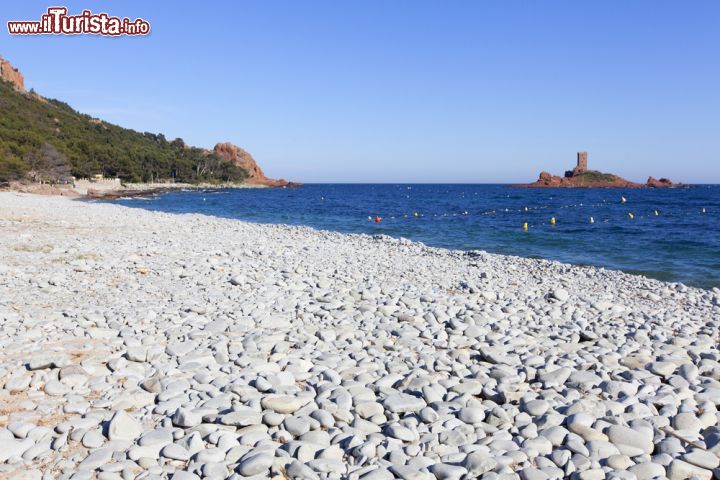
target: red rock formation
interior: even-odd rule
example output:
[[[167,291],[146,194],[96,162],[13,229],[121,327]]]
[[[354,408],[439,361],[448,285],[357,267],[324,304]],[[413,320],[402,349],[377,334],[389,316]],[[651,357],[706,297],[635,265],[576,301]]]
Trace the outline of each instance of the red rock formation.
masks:
[[[519,187],[535,187],[558,188],[641,188],[647,185],[631,182],[615,175],[602,173],[597,171],[590,170],[582,174],[570,176],[554,176],[547,172],[542,172],[536,182],[530,184],[516,185]]]
[[[647,187],[656,188],[667,188],[676,186],[680,186],[675,184],[670,180],[666,178],[655,179],[654,177],[650,176],[647,181],[646,184]]]
[[[626,180],[616,175],[603,173],[595,170],[587,170],[587,152],[578,152],[577,165],[573,170],[567,171],[563,177],[553,175],[545,171],[541,172],[537,181],[530,184],[516,185],[517,187],[566,188],[645,188],[649,187],[656,188],[667,188],[679,186],[664,178],[657,180],[652,177],[649,178],[646,184],[640,184]]]
[[[255,185],[263,185],[271,187],[287,187],[298,186],[302,184],[293,182],[289,182],[283,179],[276,180],[267,178],[262,170],[252,156],[247,152],[241,148],[230,143],[218,143],[214,148],[213,152],[220,157],[232,162],[239,167],[247,171],[248,173],[247,183]]]
[[[7,61],[0,56],[0,78],[10,82],[14,85],[15,89],[21,92],[25,92],[24,81],[23,75]]]

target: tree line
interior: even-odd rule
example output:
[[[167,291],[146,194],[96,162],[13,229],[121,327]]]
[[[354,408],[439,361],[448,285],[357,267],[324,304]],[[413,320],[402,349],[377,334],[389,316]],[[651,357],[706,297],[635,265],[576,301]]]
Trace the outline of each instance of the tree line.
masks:
[[[101,174],[107,177],[117,177],[126,182],[172,181],[193,183],[202,182],[240,182],[247,178],[247,172],[231,162],[203,149],[187,146],[182,139],[167,140],[163,134],[143,133],[104,122],[80,113],[61,101],[41,98],[32,92],[26,94],[15,91],[9,82],[0,81],[0,183],[14,180],[53,181],[61,182],[72,176],[79,178]]]

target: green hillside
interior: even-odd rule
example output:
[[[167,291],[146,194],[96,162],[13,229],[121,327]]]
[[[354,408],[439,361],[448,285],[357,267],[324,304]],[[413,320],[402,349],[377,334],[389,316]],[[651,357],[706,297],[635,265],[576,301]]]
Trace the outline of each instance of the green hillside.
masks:
[[[168,142],[162,134],[142,133],[103,122],[75,111],[65,103],[55,100],[47,100],[30,93],[18,93],[9,82],[0,80],[0,182],[30,178],[51,180],[58,180],[71,174],[78,178],[101,174],[131,182],[145,182],[173,179],[179,182],[242,182],[247,176],[247,172],[232,163],[198,148],[187,147],[180,138]]]

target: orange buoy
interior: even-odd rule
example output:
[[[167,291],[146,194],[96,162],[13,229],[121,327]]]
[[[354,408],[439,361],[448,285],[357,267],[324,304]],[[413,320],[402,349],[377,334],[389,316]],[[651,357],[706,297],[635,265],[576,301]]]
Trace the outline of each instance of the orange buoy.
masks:
[[[375,218],[375,222],[378,223],[382,222],[381,221],[381,217],[377,216]]]

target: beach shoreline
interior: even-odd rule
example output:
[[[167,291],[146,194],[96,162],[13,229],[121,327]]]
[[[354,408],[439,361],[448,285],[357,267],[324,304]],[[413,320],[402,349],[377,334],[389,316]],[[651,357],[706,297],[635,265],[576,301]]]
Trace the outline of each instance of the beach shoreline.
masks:
[[[57,185],[13,182],[4,189],[0,188],[0,192],[12,192],[65,197],[110,200],[126,197],[150,196],[177,191],[217,189],[246,189],[269,188],[280,188],[260,184],[223,182],[225,183],[168,183],[164,182],[152,183],[119,183],[105,186],[101,181],[96,186],[91,183],[78,187],[69,184],[65,185]],[[289,184],[290,187],[296,184]]]
[[[447,250],[385,236],[334,233],[305,227],[259,224],[195,214],[171,214],[61,198],[0,191],[0,477],[30,470],[66,479],[76,472],[119,472],[132,479],[146,469],[159,477],[268,478],[409,478],[410,472],[441,478],[561,478],[578,471],[593,479],[628,470],[679,479],[688,473],[709,480],[720,463],[720,406],[719,289],[704,290],[610,270],[474,251]]]

